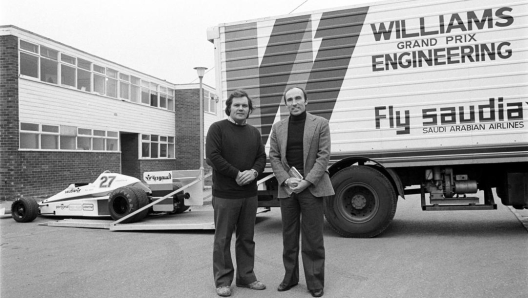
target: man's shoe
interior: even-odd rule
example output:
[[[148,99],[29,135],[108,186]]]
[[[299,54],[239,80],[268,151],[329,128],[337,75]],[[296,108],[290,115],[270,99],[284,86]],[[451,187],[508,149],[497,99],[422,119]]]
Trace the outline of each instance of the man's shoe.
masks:
[[[290,285],[288,285],[284,283],[282,283],[278,286],[277,290],[280,292],[287,291],[296,286],[297,285],[299,284],[297,283]]]
[[[217,288],[216,287],[216,292],[218,296],[227,297],[231,296],[231,290],[229,286],[221,286]]]
[[[262,290],[266,289],[266,287],[262,282],[258,281],[255,281],[249,284],[237,284],[237,287],[241,287],[248,288],[255,290]]]
[[[314,297],[321,297],[325,294],[324,293],[323,289],[318,289],[314,290],[310,290],[311,295]]]

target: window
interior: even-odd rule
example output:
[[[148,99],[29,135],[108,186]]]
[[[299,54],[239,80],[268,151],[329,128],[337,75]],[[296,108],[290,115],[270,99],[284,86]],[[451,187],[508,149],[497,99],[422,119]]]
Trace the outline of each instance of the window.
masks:
[[[107,93],[106,91],[107,96],[113,97],[116,98],[117,96],[117,80],[113,79],[107,79]]]
[[[20,148],[23,149],[38,149],[40,148],[39,137],[39,126],[38,124],[26,123],[21,123],[20,130]]]
[[[41,76],[41,81],[49,83],[57,84],[58,82],[57,78],[58,76],[58,65],[57,61],[54,61],[49,59],[41,58],[41,62],[40,66],[41,70],[40,74]]]
[[[174,158],[175,156],[175,152],[174,137],[168,137],[168,146],[167,157],[170,158]]]
[[[146,81],[142,80],[141,83],[142,88],[141,89],[141,103],[149,105],[150,103],[150,96],[149,87],[150,83]]]
[[[120,81],[119,91],[120,93],[120,98],[125,99],[129,99],[129,95],[130,83],[129,85],[130,78],[128,75],[120,73],[119,75]]]
[[[136,77],[132,76],[131,76],[130,95],[130,100],[133,102],[139,102],[140,100],[141,93],[140,92],[140,86],[139,88],[140,83],[140,79]]]
[[[58,83],[58,51],[42,46],[40,46],[40,52],[41,56],[40,63],[40,77],[41,81],[56,84]]]
[[[151,142],[150,146],[151,148],[150,153],[151,151],[151,158],[158,158],[159,154],[158,149],[159,145],[159,141],[158,135],[151,135]]]
[[[106,147],[106,151],[119,151],[118,144],[118,133],[113,131],[109,131],[107,132]]]
[[[91,71],[91,62],[88,61],[80,58],[78,60],[78,67],[86,70]]]
[[[216,114],[217,110],[216,112],[216,99],[214,94],[210,93],[210,102],[209,109],[210,107],[210,112]]]
[[[59,126],[47,125],[42,125],[30,123],[21,123],[20,130],[20,148],[23,149],[58,149],[59,147],[58,138],[59,140]]]
[[[20,49],[34,53],[39,54],[38,45],[21,40],[20,43]]]
[[[158,85],[154,83],[150,83],[150,105],[154,107],[158,107],[158,94],[157,89]]]
[[[76,79],[76,73],[75,68],[69,66],[64,64],[61,64],[61,84],[67,86],[75,87]]]
[[[79,128],[78,130],[77,145],[77,149],[80,150],[91,150],[92,146],[91,147],[92,139],[92,131],[91,129],[87,129]]]
[[[76,65],[76,58],[65,54],[61,54],[61,62],[66,63],[73,65]]]
[[[107,73],[108,77],[112,78],[117,79],[117,71],[110,68],[107,68]]]
[[[114,131],[97,130],[86,128],[79,128],[72,126],[60,125],[51,125],[28,123],[20,123],[20,149],[62,150],[108,151],[119,151],[119,133]]]
[[[162,108],[166,109],[167,107],[167,88],[165,87],[160,86],[159,101],[159,107]]]
[[[57,61],[58,59],[58,51],[54,50],[44,46],[40,46],[40,52],[41,56]]]
[[[173,111],[174,111],[174,90],[169,88],[168,87],[167,102],[167,106],[168,110]]]
[[[60,128],[60,149],[63,150],[75,150],[76,148],[76,142],[75,142],[77,134],[77,131],[76,127],[72,126],[61,125]]]
[[[141,135],[141,158],[161,159],[174,158],[174,152],[175,148],[174,143],[174,137],[167,136],[151,135]]]
[[[120,80],[128,82],[130,81],[130,76],[122,73],[120,73],[119,76]]]
[[[142,135],[142,143],[141,157],[146,158],[150,157],[150,142],[146,142],[149,141],[150,141],[150,135]]]
[[[106,72],[105,73],[105,68],[101,66],[97,65],[94,64],[93,67],[93,71],[96,72],[97,72],[104,75]]]
[[[143,80],[139,77],[133,76],[105,66],[96,64],[82,58],[63,53],[43,45],[36,44],[19,39],[19,70],[21,76],[34,78],[43,82],[74,88],[84,92],[94,92],[100,95],[127,100],[170,111],[174,111],[175,105],[174,89],[151,82]],[[97,146],[103,146],[108,147],[109,143],[105,140],[103,145],[101,139]],[[62,145],[70,148],[71,144],[62,142]],[[56,136],[50,138],[55,140]],[[82,148],[86,147],[83,143]],[[92,147],[94,146],[92,139]]]
[[[204,90],[204,97],[203,102],[204,108],[204,112],[216,114],[217,110],[216,105],[217,105],[216,98],[215,94],[208,92],[210,91]]]
[[[93,150],[100,151],[104,151],[105,149],[105,141],[106,131],[98,130],[94,130],[93,133]]]
[[[106,78],[105,77],[94,73],[93,75],[94,79],[94,91],[102,95],[106,94],[105,93],[105,82]]]
[[[117,96],[117,79],[116,81],[117,75],[117,71],[109,68],[107,68],[107,86],[106,95],[112,97],[116,98]]]
[[[77,74],[77,89],[88,92],[91,92],[91,62],[88,61],[80,58],[78,58],[77,61],[77,67],[78,65]]]
[[[20,55],[20,73],[23,75],[29,76],[31,77],[38,78],[38,63],[39,65],[38,57],[21,52]]]
[[[41,144],[41,148],[44,149],[51,150],[55,150],[59,149],[59,126],[47,125],[42,125]]]
[[[129,99],[129,84],[121,81],[120,84],[120,98],[125,99]]]

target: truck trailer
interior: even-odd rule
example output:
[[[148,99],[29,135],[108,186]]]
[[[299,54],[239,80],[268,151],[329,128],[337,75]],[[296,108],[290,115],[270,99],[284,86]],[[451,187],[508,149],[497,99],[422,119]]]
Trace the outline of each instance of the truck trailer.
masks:
[[[222,24],[208,29],[208,40],[214,44],[215,58],[216,86],[222,101],[235,89],[247,90],[256,108],[247,121],[259,129],[268,151],[272,124],[289,115],[281,96],[288,87],[297,86],[304,88],[308,95],[307,111],[328,119],[331,131],[331,161],[328,169],[336,195],[325,199],[325,216],[330,226],[343,237],[374,237],[383,232],[389,225],[395,214],[398,198],[413,194],[420,194],[423,211],[462,210],[496,210],[493,188],[503,204],[519,209],[528,208],[528,129],[525,117],[528,113],[528,2],[515,0],[496,1],[486,0],[400,0],[384,2]],[[270,178],[259,186],[259,206],[278,206],[276,179]],[[269,165],[260,179],[272,172]]]

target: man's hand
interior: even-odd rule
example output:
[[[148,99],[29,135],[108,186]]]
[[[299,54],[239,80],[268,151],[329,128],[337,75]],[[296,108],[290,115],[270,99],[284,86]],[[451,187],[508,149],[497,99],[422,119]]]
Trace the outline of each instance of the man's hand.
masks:
[[[291,178],[291,179],[295,179],[299,181],[296,185],[295,187],[290,187],[294,193],[299,193],[303,191],[311,185],[311,183],[305,180],[300,180],[295,178]],[[292,182],[291,184],[293,184]]]
[[[244,185],[245,185],[251,182],[255,179],[255,175],[254,175],[253,171],[249,170],[245,170],[247,171],[239,172],[236,179],[237,184],[241,186]]]
[[[285,182],[286,185],[291,189],[292,189],[298,186],[298,184],[303,180],[293,177],[289,177]]]

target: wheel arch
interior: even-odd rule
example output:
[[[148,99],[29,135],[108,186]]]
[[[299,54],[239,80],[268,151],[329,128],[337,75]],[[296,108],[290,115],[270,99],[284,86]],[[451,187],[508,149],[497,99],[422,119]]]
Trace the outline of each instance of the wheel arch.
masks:
[[[383,174],[388,179],[398,195],[405,199],[404,192],[404,188],[400,178],[394,170],[385,168],[382,164],[372,159],[366,157],[360,156],[352,156],[347,158],[340,160],[330,166],[328,170],[331,177],[341,170],[348,167],[355,165],[355,164],[360,165],[368,166],[377,170]],[[370,162],[372,164],[366,164]]]

